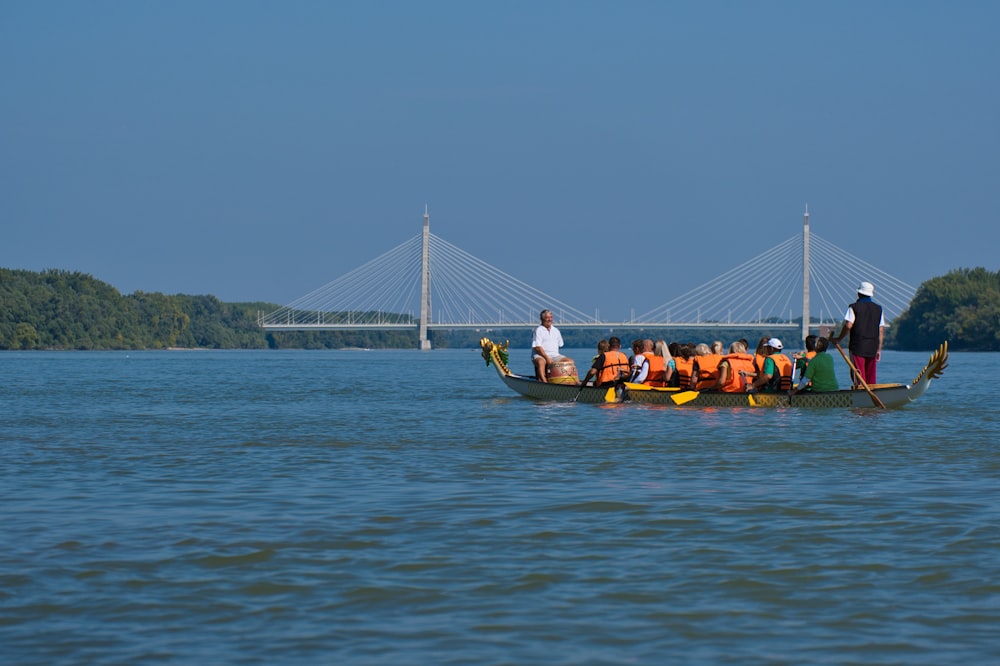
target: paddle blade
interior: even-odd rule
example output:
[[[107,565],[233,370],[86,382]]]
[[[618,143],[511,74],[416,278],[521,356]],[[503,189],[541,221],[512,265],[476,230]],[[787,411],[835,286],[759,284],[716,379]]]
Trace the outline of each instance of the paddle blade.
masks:
[[[627,389],[631,391],[647,391],[652,390],[652,387],[648,385],[629,382],[625,382],[624,384]]]
[[[613,403],[617,402],[617,397],[615,387],[611,386],[606,392],[604,398],[606,403]]]
[[[670,396],[675,405],[682,405],[698,398],[699,392],[695,391],[683,391]]]

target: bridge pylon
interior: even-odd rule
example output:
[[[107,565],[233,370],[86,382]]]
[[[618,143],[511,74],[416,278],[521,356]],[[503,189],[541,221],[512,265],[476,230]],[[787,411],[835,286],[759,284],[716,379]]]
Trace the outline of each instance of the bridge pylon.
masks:
[[[428,337],[428,325],[431,315],[430,280],[429,251],[430,232],[429,227],[429,214],[426,204],[423,219],[421,273],[421,286],[420,317],[418,330],[420,350],[431,350],[431,343]]]

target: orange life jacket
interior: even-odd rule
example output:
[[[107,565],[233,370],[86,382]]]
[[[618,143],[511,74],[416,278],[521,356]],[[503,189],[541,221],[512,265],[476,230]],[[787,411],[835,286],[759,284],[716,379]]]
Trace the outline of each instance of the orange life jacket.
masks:
[[[744,392],[748,381],[739,373],[744,372],[754,374],[756,370],[754,363],[754,356],[746,353],[737,353],[723,356],[721,360],[727,362],[729,370],[727,381],[721,388],[722,392],[740,393]]]
[[[622,374],[627,378],[631,368],[628,358],[621,351],[616,350],[604,352],[602,356],[603,365],[597,376],[596,385],[600,386],[608,384],[613,384],[620,381]]]
[[[715,386],[719,375],[718,366],[723,357],[717,354],[708,354],[706,355],[700,355],[694,358],[694,362],[697,366],[697,370],[698,380],[694,388],[699,391],[709,389]]]
[[[790,359],[785,355],[780,353],[776,353],[769,356],[775,364],[779,376],[776,381],[773,377],[769,385],[780,391],[787,391],[791,388],[792,382],[792,373],[794,366]]]
[[[755,368],[755,372],[759,374],[763,371],[764,366],[764,362],[767,355],[755,353],[753,356],[753,360]]]
[[[666,367],[664,357],[657,355],[652,352],[647,352],[643,354],[648,361],[649,367],[646,378],[642,383],[646,385],[661,387],[666,386]]]
[[[679,356],[674,358],[675,364],[675,368],[679,378],[679,388],[686,389],[690,388],[691,380],[693,371],[694,357],[686,359]]]

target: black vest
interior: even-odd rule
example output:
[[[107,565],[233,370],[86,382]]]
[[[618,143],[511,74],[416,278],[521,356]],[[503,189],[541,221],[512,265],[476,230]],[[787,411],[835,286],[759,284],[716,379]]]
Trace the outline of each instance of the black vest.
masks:
[[[850,330],[849,350],[855,355],[874,359],[879,350],[879,331],[882,314],[882,308],[873,302],[859,300],[849,306],[854,310],[855,320]]]

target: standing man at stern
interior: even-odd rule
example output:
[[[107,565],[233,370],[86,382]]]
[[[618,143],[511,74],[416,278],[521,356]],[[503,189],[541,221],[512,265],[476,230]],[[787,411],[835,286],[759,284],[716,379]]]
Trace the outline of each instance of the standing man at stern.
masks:
[[[561,334],[553,324],[553,315],[550,310],[546,309],[540,312],[540,324],[534,331],[532,342],[532,360],[535,370],[535,376],[538,381],[547,382],[547,368],[552,363],[564,357],[558,351],[564,344]]]
[[[876,383],[876,366],[880,358],[883,344],[885,323],[882,307],[872,301],[874,286],[869,282],[862,282],[857,290],[857,300],[848,306],[840,334],[830,339],[836,345],[849,333],[850,338],[848,347],[859,376],[851,376],[855,389],[861,384],[862,379],[868,386]]]

